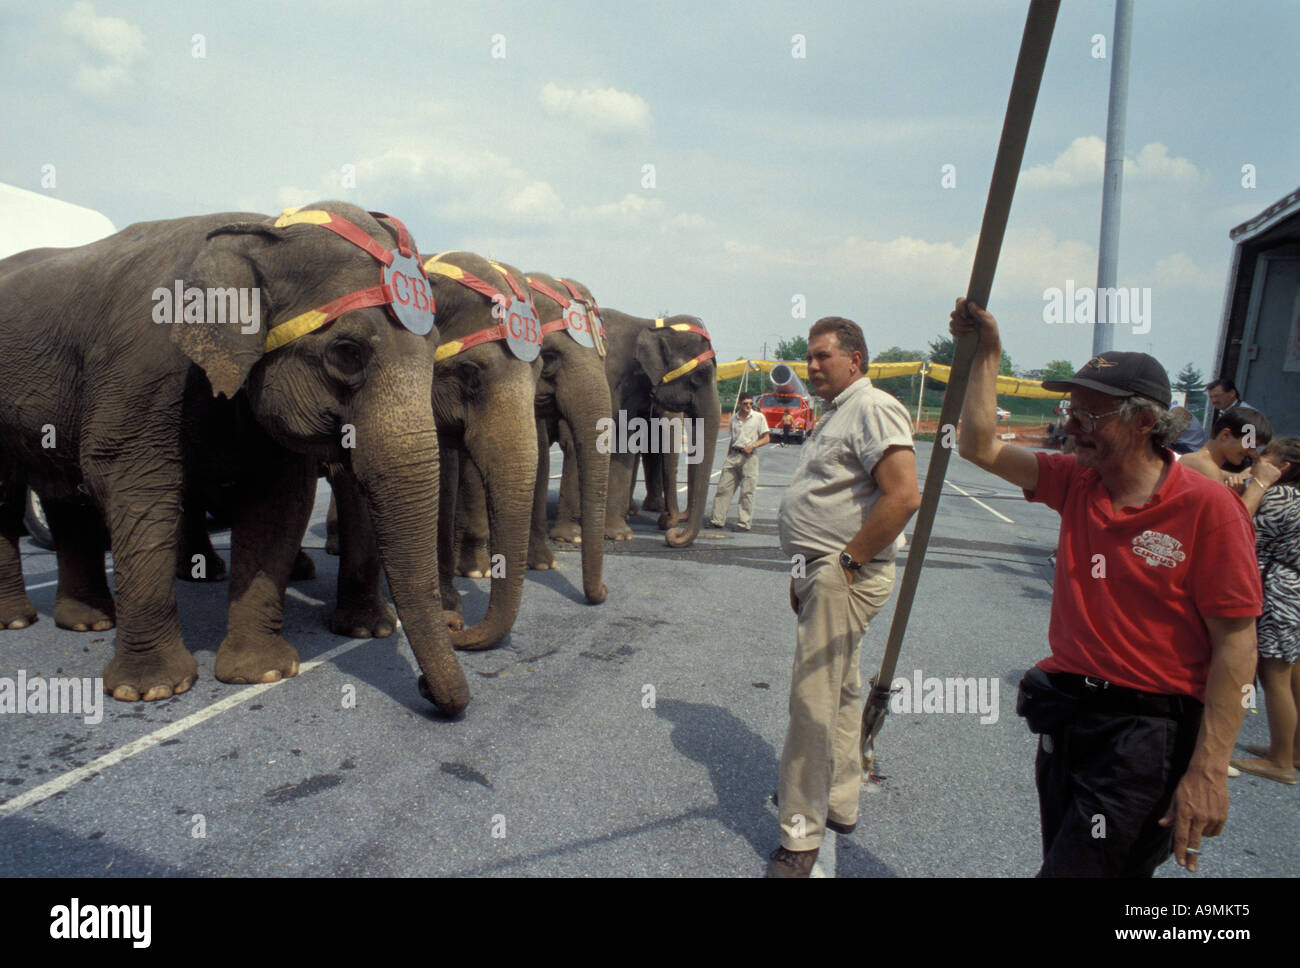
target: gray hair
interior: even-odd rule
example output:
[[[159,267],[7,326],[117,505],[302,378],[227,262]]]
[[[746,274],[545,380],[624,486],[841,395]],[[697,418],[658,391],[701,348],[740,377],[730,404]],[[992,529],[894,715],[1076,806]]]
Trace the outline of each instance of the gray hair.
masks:
[[[1120,417],[1131,425],[1141,414],[1149,413],[1156,419],[1150,435],[1152,447],[1159,452],[1172,445],[1181,435],[1186,426],[1186,422],[1182,422],[1182,427],[1177,416],[1161,404],[1149,398],[1139,395],[1134,395],[1121,400],[1119,407]]]

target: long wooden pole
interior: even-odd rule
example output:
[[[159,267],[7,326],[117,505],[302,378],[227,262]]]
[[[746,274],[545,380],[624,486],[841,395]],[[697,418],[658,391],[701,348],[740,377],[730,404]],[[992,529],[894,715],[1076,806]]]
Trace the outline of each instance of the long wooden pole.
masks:
[[[1040,84],[1059,7],[1059,0],[1031,0],[1013,79],[966,298],[986,308],[1002,244]],[[874,742],[887,714],[891,685],[922,567],[950,456],[950,446],[963,403],[978,336],[972,332],[958,341],[939,419],[939,425],[926,476],[925,487],[882,664],[864,708],[861,735],[863,771],[870,772],[874,763]]]

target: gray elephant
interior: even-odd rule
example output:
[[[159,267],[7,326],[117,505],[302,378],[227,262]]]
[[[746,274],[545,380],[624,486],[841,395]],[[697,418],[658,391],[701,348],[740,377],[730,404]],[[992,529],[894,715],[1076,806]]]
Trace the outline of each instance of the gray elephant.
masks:
[[[440,512],[437,531],[440,591],[444,618],[452,628],[451,641],[456,649],[476,650],[494,647],[512,628],[522,597],[537,460],[533,402],[536,374],[541,368],[541,332],[524,277],[518,269],[466,252],[444,252],[427,260],[424,267],[437,305],[438,339],[430,338],[423,351],[435,368],[432,402],[440,453]],[[349,494],[335,482],[340,550],[339,607],[334,620],[335,630],[383,635],[391,630],[379,588],[373,548],[359,494]],[[457,557],[455,525],[461,473],[471,462],[484,478],[487,522],[493,550],[503,556],[504,572],[490,584],[488,611],[479,624],[463,627],[461,599],[453,584],[453,564]],[[434,536],[426,531],[420,538],[432,542]]]
[[[610,394],[604,368],[605,344],[596,301],[587,287],[575,281],[534,272],[526,276],[543,330],[542,367],[538,376],[534,400],[537,423],[537,475],[528,553],[528,567],[545,570],[556,567],[555,559],[547,543],[546,503],[549,482],[551,442],[563,431],[571,453],[570,466],[576,469],[580,509],[576,509],[571,527],[550,534],[558,540],[581,542],[583,585],[587,602],[599,605],[608,595],[603,582],[603,546],[610,453],[598,446],[598,421],[611,416]],[[461,532],[459,573],[481,578],[488,571],[486,519],[478,475],[472,472],[463,477],[458,525]]]
[[[190,689],[198,668],[181,639],[174,584],[186,447],[197,447],[231,481],[233,542],[227,632],[217,653],[216,676],[226,682],[266,682],[297,673],[297,653],[281,636],[284,588],[312,507],[319,461],[347,467],[365,493],[378,553],[421,672],[420,691],[446,713],[457,713],[469,702],[468,686],[430,591],[439,567],[435,547],[417,537],[430,531],[438,512],[437,440],[431,408],[433,369],[424,339],[434,322],[416,251],[401,223],[340,202],[326,202],[277,217],[231,213],[136,224],[100,242],[0,265],[0,360],[21,361],[0,384],[0,475],[11,491],[29,483],[43,495],[60,550],[60,588],[74,597],[95,592],[103,582],[103,556],[66,537],[90,515],[106,520],[114,554],[117,632],[115,653],[104,673],[105,689],[120,700],[161,699]],[[0,627],[21,627],[37,617],[24,591],[11,503],[0,508]]]
[[[601,313],[607,338],[606,375],[611,391],[613,412],[619,429],[635,420],[667,419],[679,413],[699,427],[700,437],[688,466],[688,499],[685,520],[660,517],[667,529],[666,542],[671,547],[688,547],[700,533],[720,422],[720,407],[716,383],[716,368],[710,338],[699,318],[682,315],[656,319],[638,318],[608,308]],[[664,504],[666,517],[674,514],[676,503],[674,454],[651,454],[628,434],[625,445],[612,448],[605,536],[617,541],[633,537],[625,517],[631,505],[638,455],[645,459],[647,480],[672,478]],[[570,475],[566,453],[557,526],[571,519],[580,502],[575,475]]]

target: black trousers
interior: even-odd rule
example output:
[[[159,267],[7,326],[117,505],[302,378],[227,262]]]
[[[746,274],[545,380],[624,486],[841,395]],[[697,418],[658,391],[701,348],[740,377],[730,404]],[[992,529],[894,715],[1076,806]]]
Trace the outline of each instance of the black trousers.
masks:
[[[1044,860],[1037,877],[1149,877],[1172,853],[1173,828],[1159,826],[1193,753],[1204,707],[1190,698],[1169,701],[1169,709],[1154,715],[1145,703],[1116,702],[1113,696],[1082,700],[1075,716],[1052,732],[1041,735],[1036,764]]]

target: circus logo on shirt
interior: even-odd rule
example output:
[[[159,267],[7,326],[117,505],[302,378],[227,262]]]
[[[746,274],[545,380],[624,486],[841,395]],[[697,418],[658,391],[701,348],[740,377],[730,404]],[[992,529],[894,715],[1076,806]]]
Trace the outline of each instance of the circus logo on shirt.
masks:
[[[1148,530],[1134,537],[1132,544],[1134,553],[1146,560],[1147,564],[1152,567],[1162,566],[1173,568],[1186,559],[1186,555],[1181,549],[1183,544],[1173,537],[1157,532]]]

